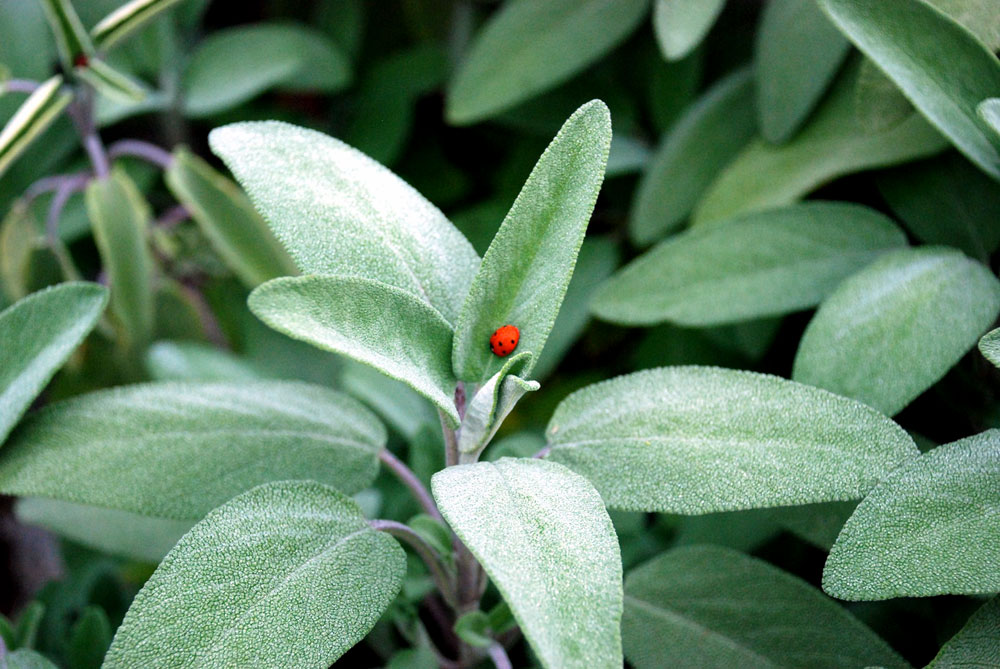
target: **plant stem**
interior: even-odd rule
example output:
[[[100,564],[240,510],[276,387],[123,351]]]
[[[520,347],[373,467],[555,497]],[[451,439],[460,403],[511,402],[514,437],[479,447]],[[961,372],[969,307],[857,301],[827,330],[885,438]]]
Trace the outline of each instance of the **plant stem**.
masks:
[[[549,454],[551,450],[551,446],[547,445],[541,449],[535,454],[531,457],[535,459],[540,459],[545,457]]]
[[[503,646],[498,643],[494,643],[488,647],[488,653],[496,668],[497,669],[512,669],[512,664]]]
[[[191,214],[187,207],[179,204],[172,207],[163,212],[154,222],[154,227],[160,227],[164,229],[171,229],[180,223],[191,218]]]
[[[169,169],[174,159],[170,152],[161,147],[146,141],[131,139],[117,141],[108,147],[108,155],[112,160],[122,156],[130,156],[138,158],[150,163],[164,170]]]
[[[45,224],[47,244],[55,256],[63,272],[65,278],[72,281],[79,280],[81,277],[67,249],[59,236],[58,227],[62,212],[72,195],[86,187],[90,179],[90,174],[81,174],[60,181],[55,190],[48,212]]]
[[[68,106],[67,111],[81,139],[82,144],[93,166],[95,174],[99,179],[106,179],[110,172],[110,163],[103,144],[98,134],[94,118],[94,90],[87,85],[82,84],[77,90],[77,98]]]
[[[444,521],[430,493],[419,479],[407,465],[397,458],[384,447],[379,453],[379,460],[388,467],[412,493],[427,514],[440,521]]]
[[[449,427],[445,418],[444,414],[439,411],[442,429],[445,445],[445,456],[446,466],[450,467],[458,464],[459,460],[458,443],[456,431]]]
[[[404,524],[389,520],[373,520],[368,522],[372,528],[389,534],[406,542],[421,558],[427,566],[435,583],[446,603],[455,608],[457,604],[454,573],[445,563],[443,559],[434,548],[412,529]]]

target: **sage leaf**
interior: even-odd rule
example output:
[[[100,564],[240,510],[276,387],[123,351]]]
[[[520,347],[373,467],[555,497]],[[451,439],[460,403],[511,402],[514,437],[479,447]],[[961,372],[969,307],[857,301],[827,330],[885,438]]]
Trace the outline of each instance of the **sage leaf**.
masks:
[[[893,468],[918,454],[912,439],[892,421],[862,403],[774,376],[719,368],[688,366],[645,370],[585,387],[566,398],[555,410],[545,433],[552,450],[548,457],[589,478],[610,508],[693,514],[861,498]]]
[[[821,306],[803,334],[794,362],[793,379],[865,402],[888,415],[894,415],[942,377],[972,347],[995,320],[1000,309],[1000,283],[986,267],[955,250],[940,247],[894,250],[843,282]]]
[[[185,205],[203,233],[226,264],[248,288],[252,288],[272,278],[297,274],[295,265],[245,195],[236,184],[214,170],[204,161],[185,148],[178,148],[174,153],[172,162],[165,174],[166,183],[178,201]]]
[[[820,0],[820,4],[841,31],[891,79],[922,114],[974,163],[991,176],[1000,179],[1000,154],[976,115],[977,104],[1000,90],[1000,63],[991,51],[971,33],[954,20],[927,3],[916,0],[884,0],[874,4],[858,0]]]
[[[68,666],[72,669],[100,669],[101,665],[112,639],[112,629],[107,615],[100,606],[91,604],[84,609],[70,630],[70,635],[66,651]]]
[[[982,337],[978,343],[978,347],[983,356],[997,367],[1000,368],[1000,327],[989,332]]]
[[[981,120],[986,123],[996,137],[1000,137],[1000,98],[991,98],[985,100],[977,106],[977,113]]]
[[[662,53],[667,60],[674,61],[684,58],[700,44],[715,22],[725,5],[725,0],[656,0],[653,11],[653,25],[656,39]]]
[[[22,649],[15,650],[6,656],[7,669],[58,669],[56,665],[54,664],[44,656],[32,650],[22,648]]]
[[[454,427],[459,421],[454,401],[455,381],[451,369],[451,328],[438,311],[410,293],[377,281],[353,277],[311,275],[276,279],[257,288],[247,301],[250,310],[273,329],[319,348],[348,356],[406,384],[428,399],[447,416]]]
[[[555,321],[572,275],[581,244],[602,183],[611,140],[610,114],[603,102],[595,100],[583,105],[570,117],[539,159],[489,247],[467,295],[455,333],[452,361],[456,376],[464,381],[483,382],[502,369],[503,360],[493,354],[488,345],[491,334],[504,324],[513,324],[521,330],[517,350],[540,354]],[[531,372],[533,360],[529,360],[521,372],[525,377]]]
[[[935,154],[947,146],[947,141],[917,113],[899,124],[880,132],[868,132],[857,123],[854,108],[854,92],[858,69],[856,63],[844,69],[823,101],[805,126],[787,143],[776,146],[759,139],[752,140],[714,181],[696,207],[693,216],[694,225],[709,220],[726,218],[739,214],[791,204],[820,186],[843,175],[874,168],[888,166]]]
[[[476,392],[469,403],[462,421],[458,444],[460,458],[473,462],[477,461],[479,455],[496,433],[503,421],[523,395],[540,387],[537,381],[526,381],[517,375],[531,362],[531,352],[522,352],[509,358],[502,368]]]
[[[502,458],[498,461],[455,466],[439,471],[432,479],[432,492],[445,519],[484,568],[508,604],[523,633],[543,666],[552,669],[616,669],[622,665],[620,626],[622,607],[622,567],[616,534],[599,495],[585,479],[557,464],[533,459]]]
[[[517,0],[504,5],[477,33],[448,89],[445,114],[450,123],[463,125],[489,118],[557,85],[599,59],[630,34],[648,13],[649,0]]]
[[[91,56],[95,49],[84,27],[70,0],[41,0],[41,4],[54,36],[61,61],[65,70],[72,71],[79,56]]]
[[[0,489],[10,495],[44,497],[165,518],[198,519],[220,503],[256,485],[286,478],[313,478],[352,495],[372,483],[378,471],[377,454],[385,446],[386,432],[380,421],[354,399],[332,390],[303,383],[274,381],[224,383],[159,383],[128,386],[95,392],[53,404],[27,419],[0,453]]]
[[[761,131],[764,138],[773,143],[784,142],[794,135],[832,81],[850,48],[850,44],[824,14],[814,0],[773,0],[765,6],[756,36],[754,61],[756,74],[757,106]]]
[[[983,667],[996,666],[1000,655],[1000,640],[995,633],[1000,627],[1000,597],[994,597],[976,611],[968,620],[961,630],[948,641],[926,669],[949,669],[962,666],[978,666]]]
[[[991,430],[932,449],[889,474],[862,502],[846,523],[828,557],[823,576],[823,590],[837,598],[851,600],[879,600],[898,597],[922,597],[943,594],[985,594],[1000,591],[1000,526],[997,522],[997,508],[1000,497],[1000,430]]]
[[[310,274],[344,274],[377,280],[409,292],[437,310],[453,325],[479,266],[479,258],[469,243],[439,210],[389,170],[349,146],[320,133],[278,122],[237,123],[214,130],[208,138],[214,152],[222,157],[301,270]]]
[[[98,93],[112,102],[127,105],[140,103],[146,98],[146,88],[142,83],[107,63],[103,60],[96,57],[91,57],[85,66],[77,66],[74,71],[76,76],[90,84]]]
[[[90,182],[85,193],[85,201],[95,240],[111,287],[110,308],[130,345],[140,347],[147,343],[152,333],[154,317],[153,260],[146,241],[151,215],[150,208],[139,189],[123,170],[115,169],[107,179],[96,179]]]
[[[224,666],[300,669],[324,669],[365,636],[398,593],[406,567],[404,552],[394,539],[369,527],[357,505],[333,489],[313,482],[286,481],[263,485],[244,493],[211,512],[181,539],[139,592],[117,632],[103,664],[104,669],[170,665],[179,667]]]
[[[724,222],[700,226],[667,239],[620,270],[597,291],[591,309],[601,319],[628,325],[650,325],[666,321],[689,326],[712,326],[784,314],[814,306],[834,290],[841,281],[889,250],[907,245],[905,235],[885,216],[860,205],[836,202],[809,202],[782,208],[738,216]]]
[[[55,75],[40,85],[22,104],[0,132],[0,177],[4,174],[10,166],[31,144],[36,138],[54,122],[60,113],[72,100],[72,94],[61,90],[63,79],[61,75]]]
[[[645,246],[678,227],[689,215],[705,191],[720,172],[753,137],[756,131],[753,79],[752,73],[745,69],[731,74],[718,82],[685,111],[662,141],[637,188],[629,222],[629,236],[636,244]]]
[[[36,293],[19,301],[0,313],[0,391],[0,445],[3,442],[31,404],[53,376],[96,324],[108,300],[107,290],[97,284],[81,283],[65,283]]]
[[[96,24],[90,31],[90,35],[98,49],[105,51],[113,47],[126,38],[132,36],[156,17],[176,4],[180,0],[132,0],[117,8]]]
[[[151,379],[155,381],[229,381],[258,380],[269,376],[250,361],[234,354],[211,345],[189,341],[159,341],[148,348],[144,359],[145,367]]]
[[[628,572],[625,584],[625,611],[622,631],[627,659],[638,669],[657,669],[668,666],[705,667],[710,666],[844,668],[871,666],[902,668],[909,666],[890,646],[850,613],[804,581],[765,562],[730,549],[708,546],[693,546],[668,551]]]

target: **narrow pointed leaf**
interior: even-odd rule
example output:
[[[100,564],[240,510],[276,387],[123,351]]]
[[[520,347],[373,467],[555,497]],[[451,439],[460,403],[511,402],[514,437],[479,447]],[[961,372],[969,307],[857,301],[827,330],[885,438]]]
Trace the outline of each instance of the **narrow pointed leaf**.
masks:
[[[599,495],[585,479],[554,463],[528,459],[503,458],[495,462],[454,466],[436,473],[432,480],[432,490],[443,516],[482,565],[499,590],[542,665],[549,669],[608,669],[622,667],[620,624],[622,607],[621,560],[616,534]]]
[[[59,75],[55,75],[46,81],[28,97],[6,124],[0,132],[0,177],[10,166],[31,144],[36,138],[54,122],[60,113],[72,101],[72,95],[68,92],[60,90],[64,79]]]
[[[689,215],[705,191],[720,172],[754,136],[756,129],[753,76],[749,70],[740,70],[717,83],[687,109],[665,137],[655,154],[637,189],[629,222],[630,238],[639,245],[647,245],[679,226]]]
[[[715,22],[725,5],[725,0],[656,0],[653,11],[653,26],[660,49],[666,59],[671,61],[680,60],[686,56],[700,44]]]
[[[89,57],[93,54],[94,48],[89,36],[85,29],[70,0],[40,0],[55,38],[58,51],[65,70],[72,70],[76,63],[77,58],[81,56]]]
[[[847,280],[822,304],[803,335],[795,358],[793,379],[862,401],[892,416],[936,382],[972,348],[997,317],[1000,306],[1000,283],[986,267],[951,249],[939,246],[892,251]]]
[[[889,250],[907,245],[905,235],[888,218],[873,210],[850,203],[808,202],[784,208],[749,214],[692,229],[665,240],[623,268],[598,290],[591,309],[599,318],[621,324],[650,325],[666,321],[688,326],[712,326],[784,314],[817,305],[844,279]]]
[[[504,5],[477,33],[448,90],[446,114],[449,121],[456,124],[467,124],[489,118],[561,83],[603,56],[632,32],[647,14],[648,0],[516,0]]]
[[[920,597],[944,594],[982,594],[1000,592],[1000,525],[997,521],[997,509],[1000,502],[1000,430],[991,430],[933,449],[892,472],[863,500],[845,526],[829,554],[823,577],[823,590],[838,598],[852,600],[878,600],[899,597]]]
[[[1000,666],[1000,637],[995,633],[1000,627],[1000,597],[994,597],[976,611],[961,629],[944,645],[927,669],[952,669],[956,667],[990,667]]]
[[[491,334],[504,324],[513,324],[521,330],[517,350],[540,354],[558,313],[572,275],[578,253],[602,183],[611,139],[611,123],[607,107],[601,101],[592,101],[581,107],[569,118],[536,164],[487,251],[464,304],[455,333],[453,363],[456,375],[464,381],[484,382],[502,368],[503,360],[492,353],[488,344]],[[529,375],[533,364],[531,359],[522,371],[523,376]]]
[[[799,667],[843,669],[871,666],[902,668],[910,666],[868,627],[808,583],[763,561],[723,547],[695,546],[668,551],[627,573],[623,630],[626,656],[637,669],[659,669],[663,667],[743,667],[750,668]]]
[[[451,371],[451,328],[438,312],[412,294],[376,281],[358,278],[311,275],[302,277],[275,279],[257,288],[249,297],[248,306],[255,315],[275,330],[323,349],[348,356],[408,385],[435,404],[457,427],[458,417],[454,402],[455,381]]]
[[[551,458],[590,478],[610,508],[693,514],[860,498],[892,469],[918,454],[912,439],[892,421],[864,404],[774,376],[708,367],[667,367],[630,374],[586,387],[564,399],[553,415],[546,431]]]
[[[983,356],[997,367],[1000,368],[1000,327],[989,332],[980,339],[978,347]]]
[[[821,5],[845,35],[886,73],[920,112],[972,161],[992,177],[1000,179],[1000,153],[997,149],[998,140],[990,137],[975,113],[977,104],[1000,90],[1000,62],[992,52],[970,32],[950,17],[921,0],[883,0],[873,3],[862,0],[820,0]]]
[[[204,161],[186,149],[182,148],[174,151],[174,158],[165,175],[166,183],[176,198],[187,207],[200,228],[227,265],[247,287],[252,288],[270,279],[297,273],[294,263],[247,198],[235,183],[217,172]]]
[[[25,421],[0,454],[0,489],[8,494],[45,497],[166,518],[197,519],[222,502],[258,484],[281,479],[312,478],[352,494],[369,485],[378,471],[377,456],[387,437],[379,420],[353,398],[318,386],[279,381],[225,383],[165,383],[128,386],[92,393],[51,405]]]
[[[454,323],[480,262],[471,245],[438,209],[392,172],[351,147],[321,133],[277,122],[235,124],[214,130],[209,136],[213,151],[225,161],[303,273],[352,275],[379,281],[411,293],[440,312],[449,323]]]
[[[150,21],[180,1],[178,0],[132,0],[117,8],[94,26],[91,30],[90,34],[97,47],[103,51],[110,49],[124,39],[133,35]]]
[[[517,376],[530,361],[532,354],[527,351],[511,356],[502,368],[477,391],[468,404],[462,421],[458,446],[459,452],[473,462],[478,461],[478,455],[489,442],[521,397],[528,392],[536,390],[540,387],[537,381],[527,381]]]
[[[788,140],[796,131],[812,110],[832,81],[850,48],[850,44],[824,14],[814,0],[773,0],[765,6],[756,36],[755,57],[757,96],[761,133],[767,141],[779,143]]]
[[[95,239],[111,288],[111,310],[118,320],[129,342],[134,346],[145,345],[152,333],[154,315],[153,274],[153,260],[146,241],[151,214],[150,207],[135,184],[124,171],[116,168],[108,179],[91,181],[85,193],[85,200]]]
[[[86,66],[74,68],[76,75],[91,85],[102,95],[114,102],[122,104],[134,104],[142,102],[146,96],[146,88],[138,81],[105,62],[103,59],[90,58]]]
[[[333,489],[316,483],[289,481],[259,486],[218,507],[184,536],[139,592],[117,633],[103,665],[104,669],[160,666],[189,667],[254,667],[280,669],[324,669],[365,636],[397,594],[407,567],[404,553],[394,539],[369,527],[357,505]]]
[[[0,444],[2,444],[16,423],[59,368],[95,325],[107,302],[107,290],[97,284],[77,283],[65,283],[27,297],[0,313],[0,393]]]

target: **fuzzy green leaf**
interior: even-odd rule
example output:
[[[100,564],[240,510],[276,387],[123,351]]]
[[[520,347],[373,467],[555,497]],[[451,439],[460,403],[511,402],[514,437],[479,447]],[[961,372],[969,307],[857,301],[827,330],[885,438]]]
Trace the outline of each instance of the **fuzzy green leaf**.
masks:
[[[468,124],[488,118],[561,83],[600,58],[630,34],[647,14],[649,0],[516,0],[503,6],[476,35],[448,90],[446,116],[452,124]]]
[[[980,118],[993,132],[995,137],[1000,138],[1000,98],[991,98],[985,100],[977,106],[977,113]]]
[[[150,346],[146,353],[144,361],[146,369],[151,379],[157,381],[229,381],[258,380],[270,376],[251,361],[212,345],[189,341],[161,341]]]
[[[626,375],[589,386],[570,395],[555,410],[546,432],[551,449],[549,457],[588,477],[612,508],[692,514],[860,498],[891,470],[919,453],[911,438],[893,422],[864,404],[774,376],[708,367],[665,367]]]
[[[5,657],[7,664],[6,669],[57,669],[59,668],[44,656],[32,650],[24,649],[19,649],[12,652]]]
[[[957,667],[980,667],[984,668],[1000,666],[1000,637],[996,632],[1000,627],[1000,597],[994,597],[976,611],[968,620],[963,628],[948,641],[926,669],[953,669]]]
[[[479,389],[469,402],[462,421],[458,444],[460,458],[475,462],[482,450],[489,442],[520,399],[528,392],[536,391],[540,387],[537,381],[526,381],[518,376],[531,360],[532,354],[526,351],[510,357],[501,369]]]
[[[755,61],[757,92],[757,106],[762,136],[770,142],[784,142],[793,135],[815,106],[833,79],[850,48],[850,44],[823,13],[814,0],[771,0],[765,7],[756,36]]]
[[[823,575],[823,590],[836,597],[849,600],[878,600],[899,597],[920,597],[944,594],[986,594],[1000,591],[1000,525],[997,521],[1000,504],[1000,430],[991,430],[936,448],[907,463],[887,476],[860,504],[843,529],[829,555]]]
[[[438,311],[410,293],[377,281],[353,277],[311,275],[276,279],[260,286],[249,296],[248,305],[255,315],[275,330],[323,349],[348,356],[408,385],[435,404],[457,426],[458,416],[454,401],[455,380],[451,371],[451,328]]]
[[[256,667],[274,669],[324,669],[367,634],[398,592],[407,567],[404,552],[392,538],[369,528],[358,506],[333,489],[313,482],[281,482],[256,487],[214,510],[183,537],[138,593],[117,633],[103,665],[104,669],[162,666],[181,667]]]
[[[96,324],[108,300],[108,290],[96,284],[80,283],[65,283],[27,297],[0,313],[0,435],[1,445],[17,422],[56,372]]]
[[[854,669],[858,667],[875,666],[900,668],[910,666],[875,633],[811,585],[761,560],[719,547],[699,546],[671,550],[630,571],[626,578],[623,634],[626,656],[637,669],[659,669],[663,667],[730,667],[753,668],[794,667]]]
[[[978,347],[983,356],[1000,369],[1000,327],[989,332],[980,339]]]
[[[457,378],[481,384],[503,368],[504,361],[493,354],[488,344],[492,332],[506,324],[513,324],[521,330],[518,350],[540,355],[555,320],[572,275],[581,244],[602,183],[611,139],[611,115],[602,101],[592,101],[579,108],[566,122],[536,164],[487,251],[462,308],[455,334],[452,361]],[[522,371],[522,376],[529,375],[533,364],[531,359]]]
[[[282,381],[244,382],[231,383],[169,383],[134,385],[96,392],[48,406],[25,422],[0,453],[0,489],[8,494],[45,497],[167,518],[197,519],[222,502],[262,482],[293,478],[314,478],[352,495],[370,484],[378,472],[377,455],[387,440],[385,430],[377,418],[351,397],[318,386]]]
[[[149,22],[174,5],[180,0],[132,0],[120,6],[100,21],[91,29],[90,34],[97,47],[103,51],[110,49],[124,39],[133,35]]]
[[[740,70],[718,82],[685,111],[663,140],[637,188],[629,222],[629,235],[636,244],[646,245],[679,226],[691,212],[704,192],[720,172],[752,138],[756,130],[756,119],[753,98],[753,77],[750,70]]]
[[[822,304],[803,335],[795,358],[793,379],[862,401],[892,416],[937,381],[971,348],[996,319],[1000,306],[1000,283],[986,267],[955,250],[938,247],[924,247],[890,252],[847,280]]]
[[[653,12],[653,23],[656,39],[662,53],[667,60],[673,61],[683,59],[700,44],[715,22],[725,5],[725,0],[656,0]]]
[[[0,177],[4,174],[10,166],[31,144],[36,138],[54,122],[60,113],[72,100],[72,94],[61,89],[63,78],[59,75],[55,75],[40,85],[22,104],[0,132]]]
[[[921,0],[883,0],[873,3],[866,0],[819,0],[821,6],[845,35],[887,74],[919,111],[973,162],[993,177],[1000,179],[1000,154],[996,148],[997,140],[990,137],[975,113],[978,104],[1000,90],[1000,63],[991,51],[971,33],[950,17]]]
[[[438,209],[392,172],[346,144],[317,132],[278,122],[238,123],[214,130],[210,135],[212,150],[224,160],[302,271],[311,274],[344,274],[380,281],[411,293],[439,311],[450,324],[455,322],[480,261],[472,246]]]
[[[450,467],[433,475],[432,490],[443,516],[482,565],[500,591],[542,665],[550,669],[606,669],[622,667],[620,620],[622,608],[621,561],[616,534],[599,495],[585,479],[554,463],[528,459],[503,458],[497,461]]]
[[[817,305],[843,280],[888,250],[906,245],[906,237],[889,219],[873,210],[850,203],[811,202],[745,215],[710,225],[704,225],[669,238],[622,269],[599,289],[592,305],[593,312],[602,319],[621,324],[650,325],[666,321],[688,326],[711,326],[783,314]]]

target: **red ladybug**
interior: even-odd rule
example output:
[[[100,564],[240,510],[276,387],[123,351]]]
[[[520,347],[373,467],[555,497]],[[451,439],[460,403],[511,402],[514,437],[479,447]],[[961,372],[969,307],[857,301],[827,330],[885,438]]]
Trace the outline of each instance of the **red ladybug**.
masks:
[[[508,324],[501,327],[494,332],[490,338],[490,347],[493,353],[500,357],[504,357],[510,354],[517,346],[520,334],[519,330],[516,326]]]

